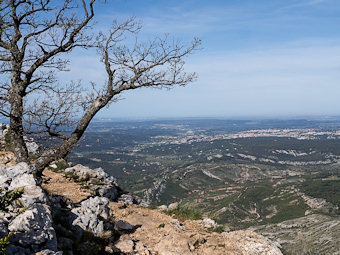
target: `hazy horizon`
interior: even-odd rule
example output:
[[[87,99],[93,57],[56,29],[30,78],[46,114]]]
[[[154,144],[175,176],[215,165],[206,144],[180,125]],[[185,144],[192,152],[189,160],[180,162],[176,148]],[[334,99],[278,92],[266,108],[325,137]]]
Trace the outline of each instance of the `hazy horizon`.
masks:
[[[201,116],[274,116],[280,117],[314,115],[340,115],[340,84],[340,2],[333,0],[289,0],[285,1],[275,0],[269,2],[264,0],[222,1],[223,0],[146,1],[142,4],[136,0],[127,1],[115,0],[104,5],[97,4],[97,19],[96,30],[106,30],[115,18],[121,22],[132,16],[140,20],[143,27],[139,37],[140,42],[167,33],[184,43],[198,36],[202,41],[202,49],[187,58],[186,71],[198,73],[198,80],[185,87],[177,87],[171,90],[141,89],[124,93],[121,100],[99,113],[99,117],[138,118]],[[90,51],[82,52],[76,51],[71,54],[70,72],[63,73],[61,80],[80,79],[86,84],[90,81],[94,81],[100,85],[105,81],[105,71],[96,54]]]

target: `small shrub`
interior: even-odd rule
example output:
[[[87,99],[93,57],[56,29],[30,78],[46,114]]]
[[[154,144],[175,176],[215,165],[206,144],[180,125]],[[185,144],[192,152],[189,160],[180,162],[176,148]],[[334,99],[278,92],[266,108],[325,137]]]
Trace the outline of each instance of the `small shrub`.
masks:
[[[2,238],[0,238],[0,253],[1,255],[3,254],[5,255],[6,247],[10,244],[9,239],[11,235],[11,232],[10,234]]]
[[[60,171],[64,170],[69,167],[68,163],[66,161],[62,160],[59,161],[54,163],[57,167],[57,168],[48,167],[53,171],[56,172],[62,172]]]
[[[21,197],[24,192],[24,191],[23,187],[22,189],[11,191],[6,192],[5,194],[0,196],[0,211],[4,211],[7,212],[8,210],[7,208],[12,202]],[[0,191],[1,192],[2,192],[1,188]]]
[[[150,205],[148,208],[148,209],[153,210],[159,209],[158,208],[158,206],[154,205]]]
[[[210,232],[214,232],[221,233],[225,232],[224,227],[223,225],[219,225],[221,226],[213,227],[212,227],[208,229]]]
[[[65,177],[71,179],[75,182],[78,182],[79,180],[79,176],[74,174],[75,173],[70,172],[66,172],[65,175]]]
[[[189,219],[197,220],[202,218],[202,215],[200,211],[193,207],[191,207],[187,205],[179,204],[177,207],[171,210],[168,210],[166,213],[169,215],[174,215],[179,218],[184,220]]]
[[[12,202],[21,197],[24,191],[24,189],[18,189],[20,190],[9,191],[4,194],[0,196],[0,211],[4,211],[6,212],[8,211],[8,207]],[[9,244],[9,239],[12,234],[13,233],[11,233],[6,236],[2,238],[0,238],[0,255],[5,254],[6,248]],[[2,189],[0,189],[0,194],[2,191]]]

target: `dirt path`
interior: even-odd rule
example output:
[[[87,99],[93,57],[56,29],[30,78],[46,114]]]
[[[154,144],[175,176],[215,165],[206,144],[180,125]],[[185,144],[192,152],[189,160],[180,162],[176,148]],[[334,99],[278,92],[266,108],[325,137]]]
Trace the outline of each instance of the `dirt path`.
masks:
[[[43,171],[44,180],[41,186],[44,189],[50,193],[53,194],[61,195],[71,199],[73,202],[77,203],[88,198],[89,197],[93,195],[90,191],[86,189],[81,185],[68,178],[65,177],[62,173],[54,172],[47,168]]]

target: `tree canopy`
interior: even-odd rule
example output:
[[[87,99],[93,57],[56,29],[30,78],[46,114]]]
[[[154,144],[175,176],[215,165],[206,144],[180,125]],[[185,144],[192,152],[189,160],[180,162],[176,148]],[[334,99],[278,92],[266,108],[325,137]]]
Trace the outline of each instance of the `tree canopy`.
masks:
[[[33,136],[39,139],[45,139],[44,146],[34,163],[37,173],[41,173],[42,169],[53,161],[67,156],[82,136],[93,117],[103,108],[116,101],[121,93],[125,91],[145,87],[170,88],[176,85],[183,86],[195,80],[195,73],[185,73],[184,68],[184,58],[197,49],[201,43],[197,38],[187,44],[180,44],[167,35],[156,37],[147,42],[140,42],[138,35],[142,26],[133,18],[121,22],[113,21],[111,28],[107,31],[95,32],[91,29],[95,21],[95,13],[96,5],[105,4],[95,0],[66,0],[62,1],[42,0],[2,0],[0,7],[0,114],[9,120],[10,125],[9,132],[10,147],[18,161],[29,161],[28,151],[25,142],[25,135]],[[61,71],[67,71],[69,62],[66,55],[77,47],[85,51],[95,49],[100,56],[106,75],[106,80],[102,85],[94,82],[87,84],[71,81],[66,84],[61,84],[58,80],[56,74]],[[134,38],[133,43],[125,41],[128,34]],[[111,3],[106,3],[107,7],[111,8]]]

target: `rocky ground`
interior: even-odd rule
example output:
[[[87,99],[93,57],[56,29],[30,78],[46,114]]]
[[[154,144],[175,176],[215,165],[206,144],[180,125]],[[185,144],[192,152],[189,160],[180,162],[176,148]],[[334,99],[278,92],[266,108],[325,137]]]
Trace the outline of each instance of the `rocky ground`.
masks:
[[[92,169],[79,165],[62,169],[56,164],[45,170],[43,183],[40,187],[33,178],[32,170],[27,164],[23,163],[8,166],[16,163],[5,156],[0,167],[0,187],[3,194],[12,190],[24,188],[24,193],[20,199],[8,208],[8,212],[0,212],[0,238],[10,234],[10,244],[7,248],[6,255],[17,254],[85,254],[221,254],[282,254],[276,244],[256,233],[251,231],[245,231],[225,232],[220,234],[210,231],[211,222],[199,220],[195,221],[191,220],[181,221],[170,216],[159,210],[152,210],[135,204],[143,202],[123,192],[112,177],[108,176],[102,169]]]
[[[133,233],[126,233],[117,241],[116,246],[122,251],[128,254],[191,254],[228,254],[232,255],[241,254],[250,254],[254,255],[259,254],[281,254],[280,250],[272,243],[262,236],[251,231],[240,231],[217,233],[209,230],[212,226],[211,222],[204,220],[187,220],[183,221],[164,214],[161,210],[152,210],[134,205],[125,206],[121,203],[110,203],[111,214],[116,221],[130,222],[132,228],[137,228]]]

